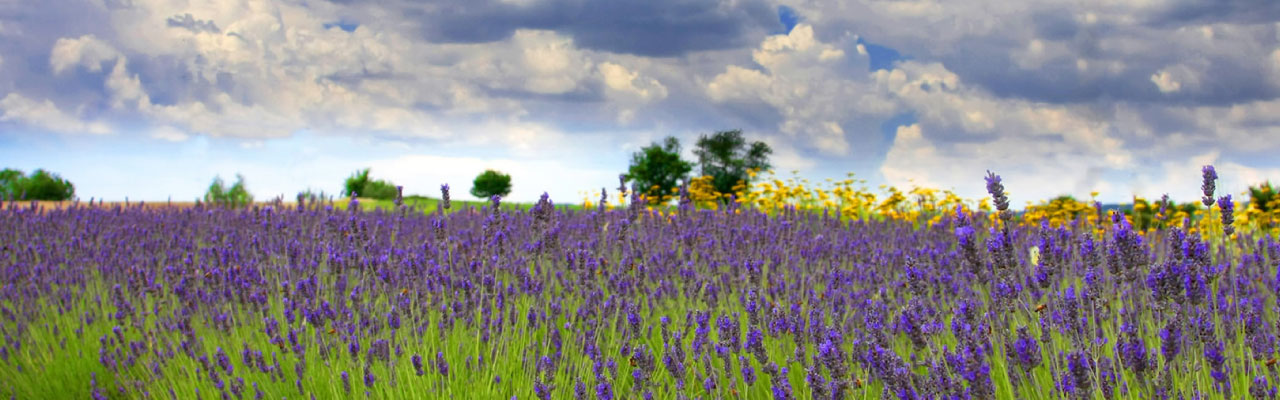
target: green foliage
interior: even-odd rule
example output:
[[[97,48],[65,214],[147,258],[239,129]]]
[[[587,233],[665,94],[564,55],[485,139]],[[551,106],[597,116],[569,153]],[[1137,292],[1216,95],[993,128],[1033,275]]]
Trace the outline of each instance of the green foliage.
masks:
[[[625,176],[628,181],[635,183],[639,191],[648,197],[670,196],[680,180],[684,180],[692,169],[693,163],[680,159],[680,144],[677,138],[668,136],[662,143],[655,142],[633,154],[630,166]]]
[[[51,173],[42,169],[38,169],[28,176],[23,171],[12,169],[4,169],[0,174],[0,198],[5,199],[35,200],[56,201],[63,201],[72,199],[75,193],[73,184],[63,179],[57,174]]]
[[[766,170],[772,168],[767,157],[773,152],[768,145],[759,141],[748,144],[740,130],[718,131],[711,136],[703,135],[697,140],[695,151],[702,175],[712,177],[712,184],[716,191],[725,194],[734,192],[734,187],[740,184],[750,184],[751,180],[748,170]]]
[[[397,191],[394,184],[385,180],[371,180],[369,176],[371,170],[368,168],[355,172],[345,180],[342,195],[347,196],[355,195],[356,197],[371,198],[386,200],[395,198]]]
[[[235,183],[228,188],[223,180],[220,176],[215,177],[204,197],[204,202],[218,206],[234,208],[244,207],[253,203],[253,196],[248,192],[244,182],[244,178],[242,174],[237,174],[237,179]]]
[[[501,196],[505,196],[509,194],[512,187],[510,175],[494,170],[486,170],[475,178],[470,193],[477,198],[485,199],[495,195]]]

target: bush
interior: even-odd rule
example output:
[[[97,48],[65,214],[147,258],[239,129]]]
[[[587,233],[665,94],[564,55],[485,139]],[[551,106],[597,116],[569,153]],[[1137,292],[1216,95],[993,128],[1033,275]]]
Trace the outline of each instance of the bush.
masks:
[[[243,175],[237,174],[237,181],[228,189],[220,176],[216,176],[204,197],[204,202],[217,206],[235,208],[247,206],[253,202],[253,198],[246,188]]]
[[[372,180],[369,178],[370,168],[354,172],[344,183],[343,196],[350,196],[354,194],[357,197],[371,198],[383,200],[390,200],[396,198],[397,190],[395,185],[388,181],[384,180]]]
[[[11,169],[0,170],[0,198],[6,199],[29,200],[62,201],[69,200],[74,197],[74,185],[63,179],[59,175],[40,169],[35,170],[30,176],[19,170]]]
[[[486,199],[496,195],[501,196],[505,196],[509,194],[512,188],[510,175],[493,170],[487,170],[477,176],[473,182],[473,187],[470,193],[477,198]]]

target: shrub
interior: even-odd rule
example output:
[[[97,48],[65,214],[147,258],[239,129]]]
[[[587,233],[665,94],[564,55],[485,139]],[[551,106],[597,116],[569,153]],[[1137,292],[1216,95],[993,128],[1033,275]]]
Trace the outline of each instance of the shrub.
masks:
[[[367,168],[356,172],[346,179],[342,196],[350,196],[354,194],[357,197],[373,198],[383,200],[390,200],[395,198],[397,191],[395,185],[388,181],[384,180],[371,180],[369,176],[371,170]]]
[[[11,169],[0,170],[0,198],[7,199],[59,201],[71,200],[75,194],[73,184],[63,179],[57,174],[51,173],[42,169],[37,169],[29,176],[19,170]]]
[[[472,195],[478,198],[485,199],[496,195],[501,196],[505,196],[509,194],[512,187],[510,175],[494,170],[486,170],[475,178],[471,192]]]
[[[247,206],[253,202],[253,197],[247,190],[244,181],[243,175],[237,173],[237,180],[230,188],[226,187],[225,183],[220,176],[215,177],[204,197],[204,202],[217,206],[235,208]]]

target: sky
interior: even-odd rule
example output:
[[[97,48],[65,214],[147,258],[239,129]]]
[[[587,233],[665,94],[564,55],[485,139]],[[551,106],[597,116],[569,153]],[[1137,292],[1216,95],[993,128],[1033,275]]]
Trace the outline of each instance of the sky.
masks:
[[[239,173],[257,198],[292,197],[302,189],[338,193],[344,178],[362,167],[405,188],[406,193],[436,196],[445,182],[463,199],[475,176],[489,167],[512,174],[514,201],[532,201],[545,191],[556,202],[578,202],[603,187],[613,188],[636,150],[670,135],[680,139],[687,160],[698,137],[733,128],[774,148],[771,161],[780,177],[800,176],[816,182],[852,174],[873,189],[882,184],[950,189],[971,200],[986,196],[983,178],[988,170],[1000,174],[1015,206],[1063,194],[1112,202],[1169,195],[1180,202],[1199,199],[1201,165],[1216,165],[1221,193],[1243,193],[1249,185],[1280,178],[1280,3],[1269,0],[1013,1],[933,0],[812,1],[574,0],[43,0],[0,0],[0,166],[30,171],[42,167],[74,182],[80,199],[191,200],[201,196],[216,175],[231,181]]]

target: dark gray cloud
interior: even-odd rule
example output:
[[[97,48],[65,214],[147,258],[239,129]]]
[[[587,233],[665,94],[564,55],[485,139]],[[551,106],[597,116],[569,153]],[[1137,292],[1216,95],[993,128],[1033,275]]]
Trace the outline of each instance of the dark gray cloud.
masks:
[[[452,0],[431,2],[408,1],[398,2],[371,2],[343,1],[339,3],[357,8],[374,7],[392,11],[418,27],[417,31],[428,40],[440,43],[485,43],[506,39],[519,29],[536,29],[551,30],[572,36],[579,48],[645,56],[670,57],[703,50],[718,50],[753,46],[768,33],[779,30],[782,26],[775,7],[763,0],[749,0],[737,2],[732,7],[717,1],[657,0],[584,1],[580,0],[541,1],[531,5],[517,5],[494,0]]]
[[[1270,99],[1280,96],[1280,86],[1266,83],[1274,73],[1268,53],[1280,46],[1279,27],[1273,22],[1280,21],[1280,2],[1265,0],[1235,0],[1218,2],[1178,1],[1157,8],[1068,6],[1058,2],[1027,1],[1025,11],[994,17],[978,12],[981,2],[945,2],[928,17],[895,18],[864,2],[847,6],[857,11],[841,14],[827,10],[823,2],[801,12],[825,14],[815,28],[821,38],[832,38],[850,30],[863,35],[869,41],[889,46],[915,59],[941,62],[967,84],[980,86],[1001,97],[1057,104],[1077,104],[1095,102],[1125,102],[1217,106]],[[1184,64],[1195,76],[1182,78],[1182,89],[1167,94],[1151,81],[1154,74]],[[1032,40],[1039,40],[1047,52],[1029,67],[1019,62]],[[923,24],[931,19],[944,18],[954,22]]]
[[[67,132],[108,122],[120,132],[164,128],[185,134],[256,139],[289,135],[299,129],[435,144],[456,142],[537,152],[539,140],[599,158],[601,149],[623,140],[599,139],[641,131],[653,136],[678,135],[690,143],[698,134],[733,128],[777,144],[779,164],[838,177],[853,168],[870,179],[885,164],[898,182],[916,178],[938,183],[962,180],[979,184],[986,167],[1027,168],[1019,178],[1066,183],[1077,192],[1094,188],[1090,181],[1111,179],[1116,170],[1215,157],[1212,152],[1271,149],[1279,136],[1280,85],[1278,5],[1269,1],[1167,2],[1157,5],[1029,0],[1023,6],[997,10],[980,1],[913,2],[816,0],[781,9],[774,1],[415,0],[267,2],[267,7],[247,7],[247,2],[209,9],[176,9],[160,0],[108,0],[104,7],[82,0],[52,0],[40,8],[0,3],[0,99],[13,92],[7,106],[15,115],[3,126],[60,127]],[[64,72],[53,74],[49,57],[56,41],[92,35],[128,59],[121,75],[112,76],[117,59],[102,59],[103,51],[60,63]],[[778,9],[794,10],[795,36],[768,36],[785,31]],[[66,116],[78,123],[56,124],[40,115]],[[917,116],[883,126],[896,115]],[[136,106],[145,95],[150,107]]]
[[[1269,24],[1280,20],[1280,2],[1272,0],[1215,0],[1211,1],[1197,0],[1176,0],[1166,2],[1165,6],[1144,17],[1144,23],[1152,27],[1165,28],[1173,28],[1190,25],[1222,23],[1233,24]]]
[[[188,29],[194,32],[206,32],[219,33],[220,31],[216,24],[212,21],[195,19],[189,12],[184,14],[171,17],[166,20],[167,25],[171,27],[178,27]]]

